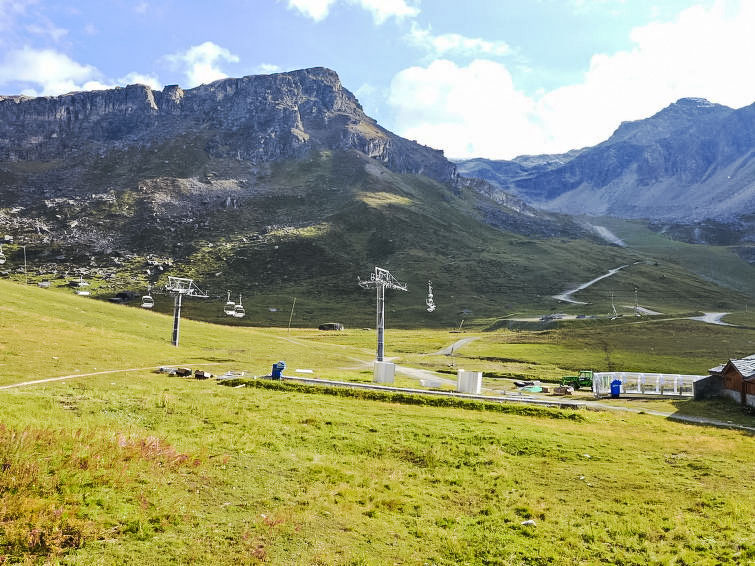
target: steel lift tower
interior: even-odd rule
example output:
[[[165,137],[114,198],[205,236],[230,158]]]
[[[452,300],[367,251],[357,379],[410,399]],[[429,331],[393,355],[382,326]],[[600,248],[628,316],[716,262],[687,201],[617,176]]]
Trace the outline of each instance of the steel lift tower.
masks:
[[[376,291],[376,310],[377,348],[376,361],[382,362],[384,358],[384,317],[385,289],[394,289],[403,291],[407,291],[407,285],[399,282],[388,270],[379,267],[375,267],[375,271],[371,275],[369,280],[362,280],[358,277],[358,282],[361,287],[366,289],[375,287]]]
[[[174,315],[172,339],[172,343],[175,347],[179,345],[180,329],[180,316],[183,296],[190,296],[200,298],[207,298],[208,296],[196,285],[192,279],[175,277],[169,276],[169,282],[166,286],[166,290],[174,295]]]

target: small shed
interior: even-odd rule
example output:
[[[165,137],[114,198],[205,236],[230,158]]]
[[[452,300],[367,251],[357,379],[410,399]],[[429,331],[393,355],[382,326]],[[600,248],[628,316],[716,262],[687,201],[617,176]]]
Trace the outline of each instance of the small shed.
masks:
[[[751,407],[755,407],[755,355],[751,355],[744,358],[738,359],[731,359],[724,364],[716,367],[710,370],[711,376],[718,376],[721,381],[721,387],[720,394],[737,402]]]

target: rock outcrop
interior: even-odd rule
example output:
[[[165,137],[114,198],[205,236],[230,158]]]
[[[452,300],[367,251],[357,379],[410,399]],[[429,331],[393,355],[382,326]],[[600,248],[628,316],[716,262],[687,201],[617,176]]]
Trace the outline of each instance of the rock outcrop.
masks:
[[[85,156],[102,156],[113,151],[141,150],[182,136],[203,137],[205,152],[212,158],[233,158],[258,164],[285,158],[298,158],[313,149],[354,149],[382,162],[395,172],[421,174],[445,183],[455,182],[455,166],[445,159],[442,152],[404,139],[385,130],[365,114],[353,94],[343,87],[336,73],[322,67],[291,72],[224,79],[186,91],[173,84],[158,92],[142,84],[109,90],[71,93],[63,96],[32,98],[21,96],[0,97],[0,169],[3,162],[70,160],[80,163]]]

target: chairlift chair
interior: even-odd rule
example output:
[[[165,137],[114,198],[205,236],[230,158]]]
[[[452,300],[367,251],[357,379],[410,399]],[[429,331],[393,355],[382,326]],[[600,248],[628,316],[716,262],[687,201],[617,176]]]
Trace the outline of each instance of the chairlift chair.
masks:
[[[224,306],[224,313],[228,316],[236,316],[235,313],[235,308],[236,304],[232,301],[230,299],[230,291],[228,291],[227,300],[227,301]]]
[[[234,310],[233,316],[237,318],[241,318],[245,316],[245,310],[242,304],[241,299],[241,295],[239,295],[239,300],[238,304],[235,305]]]
[[[427,311],[432,313],[436,308],[433,297],[431,281],[428,281],[428,294],[426,299]]]
[[[148,286],[147,294],[142,297],[142,302],[140,306],[145,309],[149,309],[153,308],[154,304],[154,300],[150,293],[151,291],[151,286]]]
[[[0,245],[0,264],[4,264],[6,261],[6,256],[3,254],[2,249],[2,245]]]

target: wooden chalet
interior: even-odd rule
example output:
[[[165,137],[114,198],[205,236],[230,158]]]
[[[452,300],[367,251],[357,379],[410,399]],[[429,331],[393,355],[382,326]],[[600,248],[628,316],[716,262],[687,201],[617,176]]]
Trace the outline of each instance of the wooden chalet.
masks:
[[[755,407],[755,354],[741,359],[733,359],[728,361],[724,364],[710,370],[711,376],[716,376],[720,378],[721,382],[720,394],[744,405]]]

